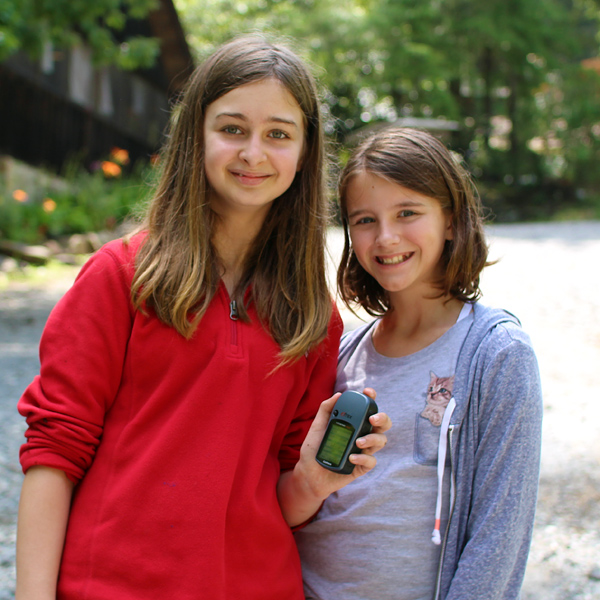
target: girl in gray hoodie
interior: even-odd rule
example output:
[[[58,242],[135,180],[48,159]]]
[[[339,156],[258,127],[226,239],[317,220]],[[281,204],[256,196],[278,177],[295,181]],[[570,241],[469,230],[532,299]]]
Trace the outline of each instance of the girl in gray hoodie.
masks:
[[[428,133],[406,128],[385,130],[364,141],[351,157],[340,178],[340,202],[346,242],[337,280],[342,297],[349,306],[360,305],[376,319],[342,338],[336,390],[376,388],[378,404],[394,421],[387,445],[378,455],[378,468],[328,498],[315,521],[295,534],[302,559],[307,600],[503,600],[518,599],[531,539],[538,484],[541,438],[542,400],[537,362],[529,339],[512,314],[480,305],[479,275],[488,262],[479,198],[466,172],[442,143]]]

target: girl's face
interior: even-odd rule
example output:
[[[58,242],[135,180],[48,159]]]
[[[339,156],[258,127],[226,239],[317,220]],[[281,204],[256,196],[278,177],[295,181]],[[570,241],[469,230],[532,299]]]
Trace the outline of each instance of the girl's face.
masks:
[[[451,217],[436,200],[367,172],[360,172],[351,179],[347,187],[346,202],[350,235],[353,249],[361,266],[393,297],[394,293],[417,292],[421,295],[429,295],[434,288],[433,284],[441,277],[440,260],[446,240],[452,239]]]
[[[229,92],[209,105],[206,111],[204,123],[205,171],[211,190],[211,203],[214,210],[223,217],[242,210],[254,214],[267,213],[271,203],[288,189],[300,167],[304,145],[305,129],[303,113],[298,103],[285,86],[275,79],[270,78],[241,86]]]

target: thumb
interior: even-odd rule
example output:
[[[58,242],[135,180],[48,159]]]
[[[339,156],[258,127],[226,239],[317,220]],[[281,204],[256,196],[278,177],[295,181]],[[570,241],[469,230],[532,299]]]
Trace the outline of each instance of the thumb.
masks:
[[[330,415],[337,400],[341,394],[337,393],[330,398],[322,402],[315,417],[305,438],[302,446],[301,457],[304,453],[307,457],[311,453],[310,455],[313,459],[321,442],[327,426]]]
[[[322,402],[316,415],[314,421],[316,426],[321,426],[319,427],[325,428],[330,417],[336,402],[341,395],[341,393],[337,393],[328,399]]]

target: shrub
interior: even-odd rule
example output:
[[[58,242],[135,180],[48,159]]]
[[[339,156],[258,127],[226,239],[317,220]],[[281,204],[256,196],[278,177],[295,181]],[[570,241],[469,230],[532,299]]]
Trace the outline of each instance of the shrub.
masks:
[[[111,154],[112,159],[100,163],[94,172],[88,172],[76,165],[68,168],[64,180],[66,185],[54,186],[54,190],[43,186],[32,186],[31,190],[19,188],[8,190],[6,182],[0,181],[0,238],[34,244],[72,234],[113,229],[136,211],[148,192],[148,179],[152,176],[148,166],[139,166],[128,173],[123,173],[122,166],[114,158],[118,158],[125,164],[126,154],[125,150],[115,149]]]

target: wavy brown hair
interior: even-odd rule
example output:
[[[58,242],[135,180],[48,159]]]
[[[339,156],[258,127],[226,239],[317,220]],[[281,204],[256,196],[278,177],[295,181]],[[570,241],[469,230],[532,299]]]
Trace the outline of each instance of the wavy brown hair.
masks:
[[[262,227],[246,257],[243,275],[232,296],[237,302],[241,319],[249,320],[246,302],[254,302],[260,319],[280,346],[283,362],[300,357],[326,337],[332,306],[325,274],[325,236],[328,213],[325,178],[327,172],[319,97],[314,79],[301,59],[287,47],[271,43],[261,36],[251,36],[236,39],[220,47],[193,73],[172,116],[168,140],[161,154],[159,181],[141,227],[147,236],[136,258],[136,270],[132,287],[132,299],[137,308],[151,307],[160,319],[187,338],[194,334],[218,288],[222,269],[219,258],[211,241],[216,218],[209,204],[209,187],[204,168],[204,120],[207,106],[237,87],[270,78],[280,81],[298,102],[304,116],[305,134],[302,166],[289,189],[274,201]]]
[[[348,185],[359,172],[375,175],[438,201],[444,211],[451,215],[453,239],[446,241],[441,258],[444,276],[438,283],[441,297],[453,297],[462,301],[474,301],[481,297],[480,274],[487,263],[488,249],[484,235],[482,208],[478,193],[468,173],[437,138],[427,132],[410,128],[388,128],[373,135],[362,142],[354,151],[341,174],[339,185],[340,210],[344,231],[345,243],[337,278],[338,288],[342,298],[349,307],[358,303],[372,316],[382,316],[390,307],[388,294],[372,276],[362,268],[351,246],[347,208]]]

